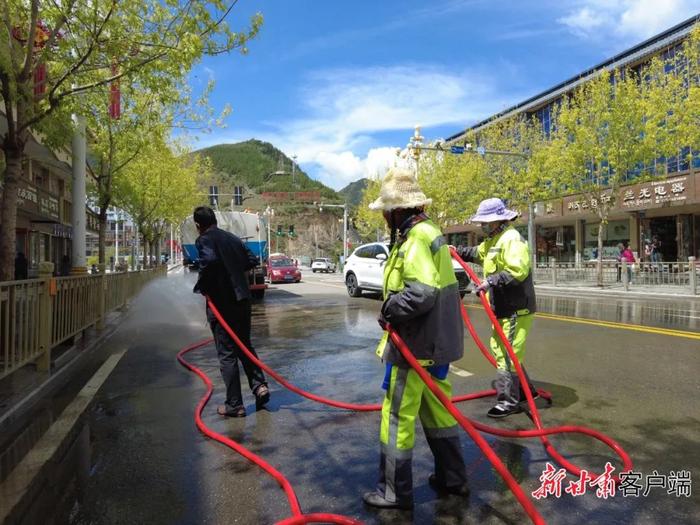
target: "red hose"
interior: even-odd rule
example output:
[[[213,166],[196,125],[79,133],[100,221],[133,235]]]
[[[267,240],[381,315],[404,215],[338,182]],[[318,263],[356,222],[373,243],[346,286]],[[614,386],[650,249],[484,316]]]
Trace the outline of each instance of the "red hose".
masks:
[[[544,436],[560,433],[580,433],[596,438],[613,449],[623,462],[623,470],[632,470],[631,459],[618,443],[602,433],[585,427],[571,425],[543,429],[537,408],[529,388],[524,389],[536,430],[505,430],[473,422],[461,414],[452,403],[494,395],[494,390],[482,391],[455,397],[451,400],[437,387],[428,374],[418,363],[397,333],[390,329],[391,339],[407,361],[479,447],[509,487],[534,523],[544,523],[543,519],[511,474],[477,430],[504,437],[539,437],[549,455],[567,470],[578,476],[581,470],[561,456]],[[209,339],[186,348],[178,354],[178,360],[185,366],[199,375],[209,389],[198,405],[196,416],[198,428],[208,436],[227,445],[258,465],[275,478],[285,491],[294,515],[281,521],[279,525],[291,525],[321,522],[347,524],[360,523],[350,518],[333,514],[318,513],[305,515],[301,512],[295,493],[286,478],[263,460],[234,441],[212,431],[201,422],[201,412],[211,395],[211,382],[203,372],[186,362],[181,356],[187,352],[209,343]],[[213,303],[207,297],[207,304],[223,327],[249,359],[288,389],[306,398],[335,407],[357,411],[380,411],[381,405],[364,405],[347,403],[317,396],[294,386],[256,357],[242,342],[225,321]],[[482,293],[481,301],[499,337],[502,341],[515,367],[521,382],[525,387],[529,386],[520,364],[509,342],[488,303]],[[496,361],[480,340],[462,303],[462,317],[471,335],[484,356],[495,366]],[[473,271],[451,248],[452,253],[475,283],[481,282]],[[538,390],[546,398],[551,398],[548,392]]]
[[[189,346],[179,352],[176,357],[180,363],[202,379],[207,389],[205,394],[198,403],[195,412],[195,420],[197,428],[208,437],[222,443],[257,465],[274,478],[280,485],[284,491],[294,516],[278,523],[283,524],[330,523],[345,525],[361,525],[362,522],[340,515],[325,513],[319,513],[304,515],[301,510],[297,497],[290,483],[282,474],[263,459],[235,441],[210,429],[202,420],[201,415],[213,392],[213,386],[211,381],[205,373],[195,366],[186,361],[183,356],[187,353],[210,343],[211,338]],[[231,329],[224,323],[227,329]]]
[[[391,339],[409,364],[416,371],[423,381],[442,403],[445,407],[460,424],[492,464],[495,469],[501,476],[520,503],[534,524],[545,524],[544,520],[512,475],[483,437],[478,432],[470,420],[461,414],[450,400],[434,382],[430,376],[418,362],[396,331],[390,330]]]
[[[532,419],[537,429],[536,431],[529,431],[521,430],[492,432],[493,428],[480,425],[476,426],[481,430],[498,435],[512,437],[539,437],[549,455],[564,468],[575,475],[580,475],[581,469],[561,456],[545,436],[550,434],[561,433],[580,433],[594,437],[612,448],[622,461],[624,471],[632,470],[633,464],[630,457],[616,441],[602,433],[582,426],[567,426],[543,429],[538,410],[536,406],[526,377],[510,343],[490,306],[485,294],[479,294],[482,304],[493,326],[504,345],[509,356],[514,365],[525,394]],[[450,248],[452,256],[461,265],[475,283],[479,285],[480,281],[475,272],[463,261],[454,248]],[[468,319],[467,311],[462,304],[463,318]],[[615,481],[619,483],[619,477],[615,476]],[[471,335],[477,340],[475,332]],[[509,435],[503,433],[508,431]]]

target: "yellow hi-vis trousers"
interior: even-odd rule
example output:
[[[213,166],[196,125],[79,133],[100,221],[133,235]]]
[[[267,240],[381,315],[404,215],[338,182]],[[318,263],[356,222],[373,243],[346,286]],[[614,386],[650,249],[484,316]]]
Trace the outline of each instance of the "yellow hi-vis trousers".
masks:
[[[380,431],[381,452],[378,491],[389,501],[410,501],[412,497],[412,453],[415,441],[415,419],[419,417],[435,461],[435,473],[437,483],[442,486],[458,486],[466,483],[466,475],[457,423],[438,399],[423,382],[420,377],[413,369],[392,366],[389,385],[383,404]],[[433,379],[447,397],[451,397],[451,385],[448,379]]]

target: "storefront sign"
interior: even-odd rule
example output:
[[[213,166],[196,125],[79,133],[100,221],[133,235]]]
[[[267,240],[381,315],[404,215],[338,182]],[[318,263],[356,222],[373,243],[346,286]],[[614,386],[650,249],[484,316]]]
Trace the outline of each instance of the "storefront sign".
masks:
[[[612,204],[612,211],[635,211],[672,206],[677,206],[694,203],[700,201],[700,192],[696,193],[696,189],[700,183],[700,173],[679,176],[666,179],[658,179],[624,187],[620,189],[615,203]],[[571,196],[563,198],[563,215],[581,214],[593,214],[601,203],[610,203],[612,199],[611,192],[607,191],[598,199],[587,199],[582,195]]]
[[[50,195],[40,190],[39,201],[39,213],[44,216],[54,220],[59,221],[60,217],[59,212],[59,202],[57,198]]]
[[[18,193],[17,207],[30,213],[38,213],[38,206],[39,200],[37,188],[27,181],[20,180],[18,183],[17,195]]]
[[[317,202],[321,200],[321,196],[319,191],[307,191],[303,192],[262,192],[262,198],[267,202]]]
[[[557,200],[553,200],[535,203],[535,216],[538,218],[547,218],[562,217],[562,200],[561,199]]]
[[[597,198],[593,198],[587,199],[585,196],[581,195],[566,197],[563,200],[563,214],[565,215],[590,213],[595,212],[599,205],[605,204],[609,205],[612,199],[612,195],[610,191],[604,193]]]
[[[68,225],[60,224],[54,224],[52,233],[54,237],[58,237],[62,238],[71,239],[72,237],[72,227]]]
[[[18,183],[18,200],[17,205],[19,209],[29,214],[40,217],[42,219],[56,221],[60,221],[60,210],[59,199],[46,191],[35,186],[28,181],[20,179]]]
[[[655,180],[621,189],[621,203],[620,208],[627,209],[645,209],[662,206],[667,203],[670,205],[679,205],[686,204],[689,199],[694,200],[694,177],[690,175],[685,175],[663,180]]]

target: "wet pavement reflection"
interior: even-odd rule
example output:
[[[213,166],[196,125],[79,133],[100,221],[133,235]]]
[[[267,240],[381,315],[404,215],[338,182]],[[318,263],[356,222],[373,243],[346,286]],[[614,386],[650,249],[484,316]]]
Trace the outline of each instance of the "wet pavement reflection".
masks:
[[[90,418],[92,445],[91,473],[83,500],[75,507],[72,524],[142,523],[273,523],[289,515],[286,498],[273,480],[233,452],[199,435],[192,421],[193,409],[203,390],[198,379],[177,365],[174,354],[186,344],[208,337],[201,299],[190,293],[193,275],[177,275],[151,284],[131,309],[128,319],[109,344],[130,349],[103,388]],[[555,399],[552,408],[538,401],[544,425],[583,424],[610,434],[632,455],[636,469],[646,474],[684,470],[699,473],[700,408],[691,401],[700,389],[698,340],[537,318],[528,347],[527,367],[537,386],[551,391]],[[352,413],[312,403],[271,382],[272,398],[267,409],[255,413],[252,394],[244,391],[249,417],[224,421],[213,412],[222,392],[214,348],[205,347],[189,354],[192,361],[208,373],[218,389],[203,418],[211,427],[241,442],[280,469],[295,487],[304,512],[332,512],[354,517],[368,524],[405,524],[524,523],[528,521],[519,504],[482,454],[465,434],[463,444],[471,491],[469,497],[438,498],[426,481],[433,468],[431,455],[421,431],[417,432],[413,469],[416,505],[413,512],[374,511],[363,506],[360,495],[373,487],[377,475],[379,414]],[[373,297],[351,298],[334,281],[305,275],[304,283],[272,287],[265,301],[253,307],[253,342],[261,358],[293,383],[316,394],[357,403],[380,402],[383,368],[373,352],[381,332],[375,320],[382,302]],[[535,503],[548,523],[641,524],[645,523],[700,523],[700,511],[694,499],[670,495],[659,489],[644,497],[599,499],[591,489],[585,496],[548,497]],[[601,301],[579,302],[567,297],[541,298],[543,312],[616,321],[690,330],[693,306],[680,304],[664,313],[645,303],[639,306]],[[538,439],[516,440],[486,437],[528,494],[538,488],[548,458]],[[575,463],[600,473],[607,460],[620,467],[614,453],[591,439],[570,434],[551,438],[558,450]],[[457,394],[490,388],[494,373],[471,341],[465,341],[466,357],[456,364],[466,375],[450,374]],[[485,398],[460,405],[465,416],[504,428],[532,428],[526,413],[495,422],[484,415],[494,400]],[[487,317],[475,307],[468,309],[481,336],[489,334]]]

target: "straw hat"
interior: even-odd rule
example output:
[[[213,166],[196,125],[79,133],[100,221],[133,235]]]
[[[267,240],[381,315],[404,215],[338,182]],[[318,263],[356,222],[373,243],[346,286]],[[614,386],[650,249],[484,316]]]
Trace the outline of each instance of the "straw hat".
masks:
[[[391,168],[385,176],[382,182],[379,198],[368,206],[372,210],[390,211],[396,209],[400,209],[416,208],[432,204],[432,199],[427,198],[418,185],[416,178],[410,171],[399,168]]]

